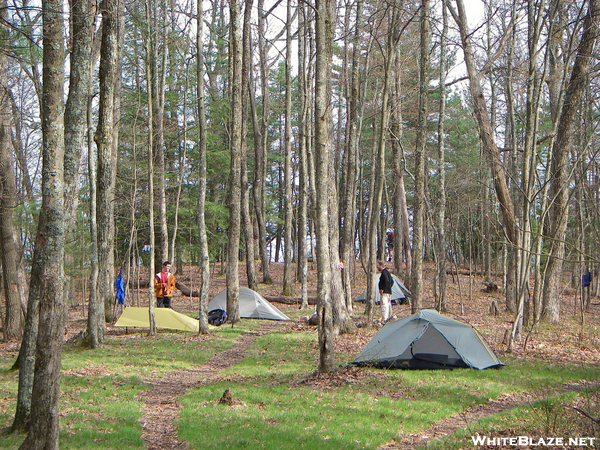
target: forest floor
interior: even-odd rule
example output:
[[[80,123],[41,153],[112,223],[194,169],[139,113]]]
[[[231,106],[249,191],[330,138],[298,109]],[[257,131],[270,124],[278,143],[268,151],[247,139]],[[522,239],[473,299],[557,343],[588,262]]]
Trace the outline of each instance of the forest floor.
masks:
[[[144,414],[142,419],[143,439],[147,449],[187,449],[187,445],[178,439],[174,421],[178,418],[180,407],[178,398],[189,389],[218,380],[221,371],[242,359],[246,351],[258,336],[269,332],[269,323],[265,323],[258,331],[242,335],[229,350],[219,353],[200,368],[177,372],[166,378],[149,378],[143,381],[152,388],[143,392]],[[516,342],[511,354],[518,358],[525,357],[551,358],[555,363],[574,364],[598,363],[599,359],[597,333],[585,333],[585,329],[600,327],[600,304],[598,298],[593,298],[590,310],[582,314],[577,293],[565,288],[563,292],[562,315],[564,322],[551,328],[536,324],[524,331],[522,340]],[[451,317],[474,326],[484,335],[487,343],[501,360],[506,353],[505,332],[511,328],[512,316],[504,310],[503,295],[499,292],[487,293],[481,277],[469,275],[464,269],[449,275],[447,297]],[[391,442],[380,448],[413,449],[432,439],[447,435],[484,417],[536,401],[529,392],[518,395],[507,395],[440,421],[419,434],[403,436],[402,440]],[[358,326],[355,333],[338,336],[335,343],[336,351],[357,354],[381,327],[365,327],[364,305],[356,304],[352,318]],[[373,376],[373,372],[354,369],[342,369],[332,374],[315,374],[307,381],[316,388],[327,388],[334,382],[357,381],[364,376]],[[271,275],[274,281],[273,285],[259,285],[259,291],[264,297],[280,298],[283,270],[282,264],[271,264]],[[79,333],[85,324],[83,318],[84,306],[82,302],[70,309],[66,340]],[[177,280],[192,289],[199,289],[198,267],[187,267],[177,275]],[[225,277],[220,265],[212,265],[210,298],[225,288]],[[181,312],[197,312],[197,298],[174,296],[173,308]],[[432,284],[432,269],[427,267],[424,276],[425,285],[424,308],[436,307]],[[597,387],[596,383],[583,380],[578,383],[556,387],[556,392],[579,391],[592,387]],[[353,298],[357,297],[366,287],[366,277],[358,266],[353,286]],[[393,315],[398,318],[410,315],[410,307],[405,305],[393,306]],[[18,342],[0,342],[0,351],[18,352]],[[309,290],[309,297],[314,297],[316,290],[316,274],[311,266]],[[132,293],[129,303],[136,306],[138,301],[143,306],[146,289],[140,294]],[[489,309],[493,300],[500,307],[500,315],[490,315]],[[277,308],[284,312],[299,306],[276,303]],[[246,285],[244,268],[240,266],[241,285]],[[297,327],[305,324],[296,322],[286,326]],[[501,280],[495,279],[496,284],[501,285]],[[108,332],[114,336],[109,325]],[[306,315],[310,315],[312,310],[307,310]],[[224,397],[224,401],[235,401]],[[126,334],[118,337],[126,339]]]

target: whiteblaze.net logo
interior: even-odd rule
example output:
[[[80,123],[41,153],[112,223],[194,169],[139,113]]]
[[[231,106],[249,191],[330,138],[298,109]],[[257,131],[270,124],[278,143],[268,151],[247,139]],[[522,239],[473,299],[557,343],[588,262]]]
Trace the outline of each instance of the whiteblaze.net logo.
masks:
[[[572,437],[568,438],[558,437],[541,437],[535,438],[527,436],[505,437],[493,437],[476,435],[470,437],[474,446],[503,447],[526,447],[544,447],[548,448],[555,447],[565,447],[569,448],[576,447],[593,447],[596,441],[596,437]]]

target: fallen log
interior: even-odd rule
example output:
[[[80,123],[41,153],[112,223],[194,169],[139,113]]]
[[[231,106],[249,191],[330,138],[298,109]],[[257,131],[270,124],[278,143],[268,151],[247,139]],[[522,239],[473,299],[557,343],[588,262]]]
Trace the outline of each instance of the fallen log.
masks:
[[[288,305],[301,305],[303,299],[296,297],[272,297],[262,295],[266,300],[272,303],[275,302]],[[316,305],[316,298],[308,298],[308,305]]]

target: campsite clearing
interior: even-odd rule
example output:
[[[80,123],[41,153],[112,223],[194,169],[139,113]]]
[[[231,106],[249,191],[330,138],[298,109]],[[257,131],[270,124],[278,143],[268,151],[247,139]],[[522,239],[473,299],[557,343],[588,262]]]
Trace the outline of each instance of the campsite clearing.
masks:
[[[542,435],[547,427],[557,434],[598,435],[598,426],[572,409],[574,405],[595,417],[600,417],[600,402],[597,384],[600,379],[600,307],[595,300],[582,326],[578,316],[566,308],[562,325],[537,324],[516,346],[513,354],[506,354],[502,339],[511,319],[510,315],[487,316],[487,308],[494,297],[480,292],[471,299],[462,298],[465,314],[452,316],[477,327],[505,367],[489,370],[457,369],[449,371],[408,371],[347,367],[378,331],[379,327],[363,327],[362,307],[355,308],[356,333],[335,338],[336,358],[341,368],[332,374],[314,374],[318,357],[317,331],[299,320],[311,311],[299,311],[296,306],[276,305],[293,321],[242,320],[241,324],[216,327],[210,336],[162,330],[154,337],[147,337],[147,332],[108,327],[105,346],[95,351],[66,346],[63,353],[61,387],[61,448],[77,449],[154,448],[150,437],[169,437],[191,449],[230,448],[266,449],[415,448],[439,436],[442,440],[428,444],[440,449],[472,448],[471,433]],[[9,426],[14,409],[17,375],[9,370],[19,346],[3,343],[0,354],[0,427]],[[162,404],[172,426],[169,432],[146,413],[152,396]],[[70,335],[86,326],[78,307],[71,310]],[[0,448],[17,449],[23,436],[0,435]],[[196,306],[182,297],[175,298],[175,308],[192,316]],[[399,319],[410,315],[407,306],[394,306],[394,315]],[[234,401],[230,406],[218,402],[228,388]],[[461,297],[452,294],[450,308],[460,312]],[[261,287],[261,293],[276,296],[268,287]],[[573,304],[570,297],[564,304]]]

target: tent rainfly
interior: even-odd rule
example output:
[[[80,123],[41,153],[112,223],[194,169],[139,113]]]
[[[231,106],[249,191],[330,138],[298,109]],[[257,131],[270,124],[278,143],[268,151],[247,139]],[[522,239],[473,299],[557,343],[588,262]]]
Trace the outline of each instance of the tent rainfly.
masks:
[[[392,290],[392,295],[391,300],[393,304],[399,304],[408,303],[408,297],[412,296],[407,288],[403,284],[398,277],[391,273],[393,281]],[[379,291],[377,287],[378,286],[381,274],[378,274],[376,279],[375,302],[377,305],[380,301],[380,296]],[[361,295],[355,300],[358,302],[365,302],[367,295],[367,290],[365,289]]]
[[[195,332],[199,332],[199,321],[183,314],[177,312],[169,308],[155,308],[155,323],[157,328],[164,329],[170,329]],[[132,327],[149,328],[149,310],[145,307],[126,307],[114,326],[119,327]]]
[[[292,320],[289,318],[256,292],[246,287],[240,287],[239,294],[239,312],[241,318],[264,319],[283,321],[288,321]],[[208,304],[208,312],[216,309],[227,310],[227,289],[224,289],[215,296]]]
[[[477,369],[496,368],[503,365],[471,326],[446,317],[432,310],[424,310],[410,316],[396,321],[387,323],[371,340],[351,363],[355,365],[386,368],[421,369],[436,369],[464,367],[469,367]]]

